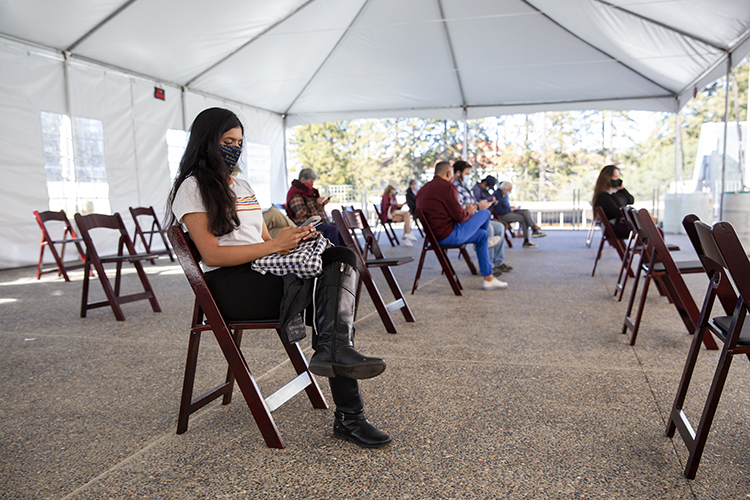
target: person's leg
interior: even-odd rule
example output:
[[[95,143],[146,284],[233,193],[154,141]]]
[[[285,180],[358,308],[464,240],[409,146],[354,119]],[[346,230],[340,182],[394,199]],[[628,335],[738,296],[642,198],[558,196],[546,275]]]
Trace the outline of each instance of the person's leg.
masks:
[[[240,266],[224,267],[205,273],[205,278],[219,309],[226,321],[261,320],[278,320],[280,312],[280,306],[283,296],[283,281],[281,277],[269,273],[261,274],[251,269],[251,262]]]
[[[313,295],[313,307],[314,313],[313,330],[314,334],[313,345],[315,351],[309,363],[310,371],[316,375],[329,377],[340,376],[357,379],[372,378],[382,373],[386,367],[384,359],[364,356],[355,350],[352,343],[356,288],[358,276],[352,251],[344,247],[334,247],[323,252],[324,267],[322,274],[315,279]]]
[[[338,229],[336,225],[324,223],[317,226],[316,230],[321,233],[335,245],[338,246],[345,246],[341,241]]]
[[[365,416],[362,399],[357,380],[338,376],[329,379],[331,392],[336,408],[334,413],[335,417],[333,429],[334,436],[351,441],[361,447],[370,448],[376,448],[392,442],[392,438],[372,425]]]
[[[525,226],[525,218],[520,213],[516,212],[510,212],[499,217],[503,221],[511,223],[516,222],[520,223],[524,232],[524,242],[527,242],[529,238],[529,232]]]
[[[393,215],[390,220],[390,222],[404,222],[404,230],[402,238],[402,243],[406,246],[413,246],[412,241],[413,239],[410,234],[409,217],[408,213],[404,214],[399,213]]]
[[[501,222],[494,220],[490,220],[488,234],[488,239],[496,235],[502,238],[499,244],[489,250],[493,269],[503,264],[504,260],[504,235],[505,227]]]
[[[485,277],[492,275],[492,269],[491,262],[489,257],[488,240],[487,232],[489,225],[490,214],[488,210],[479,210],[465,222],[455,224],[454,231],[446,238],[438,243],[441,245],[456,245],[466,243],[474,243],[480,268],[481,275]]]
[[[529,235],[533,232],[537,226],[530,211],[525,209],[518,210],[524,218],[526,227],[529,229]]]

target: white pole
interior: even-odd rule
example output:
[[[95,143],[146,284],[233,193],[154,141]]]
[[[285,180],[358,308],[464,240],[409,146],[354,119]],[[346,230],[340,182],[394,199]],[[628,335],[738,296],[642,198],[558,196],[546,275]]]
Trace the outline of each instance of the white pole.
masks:
[[[723,205],[725,186],[724,188],[725,178],[726,160],[727,142],[729,103],[729,87],[732,64],[731,53],[729,53],[727,61],[727,69],[725,91],[725,105],[724,128],[724,138],[722,158],[721,185],[719,216],[719,220],[723,220]]]

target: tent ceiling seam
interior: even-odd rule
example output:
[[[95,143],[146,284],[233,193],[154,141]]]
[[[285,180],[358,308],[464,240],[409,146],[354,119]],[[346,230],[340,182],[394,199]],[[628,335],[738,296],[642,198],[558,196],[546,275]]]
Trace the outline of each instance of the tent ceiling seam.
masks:
[[[660,88],[665,91],[670,93],[673,97],[677,95],[676,93],[660,84],[649,77],[631,67],[622,61],[589,42],[563,25],[535,6],[528,0],[520,0],[533,9],[545,18],[580,41],[614,61],[630,71]]]
[[[184,85],[188,86],[194,82],[197,79],[214,69],[251,44],[255,42],[284,22],[292,17],[316,0],[307,0],[307,1],[279,20],[271,25],[256,36],[252,38],[230,53],[209,66],[187,81]]]
[[[715,49],[723,52],[727,51],[727,47],[718,46],[714,43],[666,24],[629,10],[623,7],[616,5],[604,0],[593,0],[609,7],[658,26],[667,30],[692,39],[709,46]]]
[[[460,104],[444,106],[416,107],[410,107],[379,109],[346,110],[344,113],[352,114],[377,113],[384,113],[400,111],[426,111],[435,110],[470,109],[492,107],[542,106],[553,105],[582,104],[587,103],[621,101],[638,100],[675,99],[675,95],[671,93],[661,95],[614,97],[605,97],[593,99],[581,99],[558,101],[525,102],[511,103],[477,104]],[[320,114],[334,114],[340,112],[322,111],[314,111],[303,113],[290,113],[286,116],[291,118],[300,116]],[[405,118],[404,115],[398,118]]]
[[[678,97],[690,89],[695,88],[700,81],[722,64],[730,57],[733,52],[750,38],[750,28],[748,28],[738,39],[737,43],[733,47],[726,50],[721,57],[717,59],[714,63],[680,91]]]
[[[453,46],[448,27],[441,0],[436,0],[442,22],[452,64],[456,77],[463,106],[467,106],[467,102],[462,84],[461,78],[454,51]]]
[[[286,110],[281,114],[288,115],[290,110],[317,76],[332,56],[349,32],[354,24],[355,23],[371,0],[365,0],[355,16],[352,19],[342,34],[342,35],[328,54],[297,95],[290,103]]]
[[[131,5],[138,0],[127,0],[126,2],[104,19],[95,26],[66,49],[64,50],[71,52],[80,44],[84,41],[90,36],[97,31],[102,27],[108,23]]]

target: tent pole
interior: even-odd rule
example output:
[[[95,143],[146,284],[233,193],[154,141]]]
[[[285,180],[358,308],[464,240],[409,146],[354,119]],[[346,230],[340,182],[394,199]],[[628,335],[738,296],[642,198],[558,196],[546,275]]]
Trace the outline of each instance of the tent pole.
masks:
[[[76,135],[75,130],[75,121],[73,117],[72,102],[72,94],[70,78],[70,61],[71,53],[68,51],[63,51],[63,70],[65,98],[65,113],[70,120],[71,132],[71,138],[73,146],[71,151],[72,159],[71,171],[72,177],[72,185],[73,195],[72,206],[69,205],[70,199],[66,190],[64,190],[66,200],[65,204],[68,212],[82,212],[85,214],[78,205],[78,195],[77,191],[78,187],[75,165],[76,164],[75,139]],[[70,180],[64,178],[64,184],[68,184]]]
[[[729,115],[729,90],[730,76],[732,69],[732,56],[729,52],[727,59],[727,69],[725,89],[725,105],[724,128],[723,148],[722,159],[721,182],[720,204],[719,211],[719,221],[723,220],[723,206],[725,186],[725,175],[726,163],[727,141],[728,123]]]
[[[675,219],[674,222],[675,233],[681,233],[679,224],[681,215],[676,209],[679,204],[677,199],[678,197],[678,182],[682,181],[682,172],[681,168],[682,158],[682,134],[681,127],[680,110],[678,109],[675,114],[675,150],[674,154],[675,158],[674,167],[674,196],[675,210],[673,211]]]
[[[181,105],[182,123],[183,131],[187,131],[188,129],[186,110],[186,86],[181,86]]]
[[[131,109],[131,118],[133,142],[133,156],[135,171],[136,190],[138,202],[138,206],[141,206],[141,185],[139,180],[140,174],[138,155],[138,147],[136,127],[137,127],[136,110],[135,96],[134,79],[130,77]]]
[[[287,139],[286,135],[287,125],[287,114],[283,113],[282,115],[282,126],[283,148],[283,154],[282,163],[284,175],[285,185],[289,185],[288,178],[287,152]]]
[[[463,105],[463,120],[464,136],[462,152],[462,161],[468,161],[468,134],[467,111],[467,106]]]

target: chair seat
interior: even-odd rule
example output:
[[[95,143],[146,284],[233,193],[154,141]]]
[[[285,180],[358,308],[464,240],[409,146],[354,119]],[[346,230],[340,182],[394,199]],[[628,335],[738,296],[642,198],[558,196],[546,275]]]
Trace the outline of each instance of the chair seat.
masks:
[[[730,329],[732,318],[732,316],[720,316],[712,318],[712,323],[725,337],[730,333]],[[738,345],[745,346],[750,346],[750,323],[746,316],[738,341]]]
[[[414,261],[413,257],[407,257],[393,258],[373,259],[369,259],[365,260],[365,264],[369,267],[386,267],[402,265]]]
[[[675,261],[675,264],[678,270],[683,273],[694,271],[695,272],[702,272],[704,269],[702,264],[700,260],[691,260],[689,261]],[[665,267],[663,263],[659,262],[654,265],[654,272],[665,272]],[[643,268],[647,270],[648,265]]]

